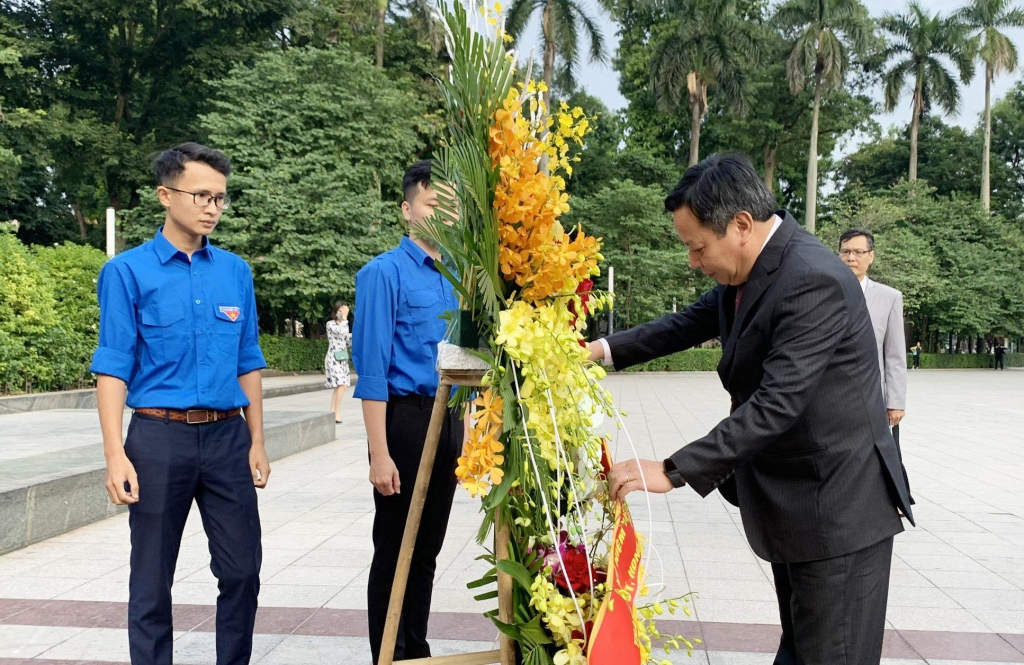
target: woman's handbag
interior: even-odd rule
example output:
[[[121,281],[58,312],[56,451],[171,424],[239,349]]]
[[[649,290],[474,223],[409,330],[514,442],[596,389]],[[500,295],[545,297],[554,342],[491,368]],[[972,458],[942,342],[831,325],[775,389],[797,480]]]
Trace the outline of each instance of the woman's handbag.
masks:
[[[334,360],[339,362],[344,361],[348,361],[349,355],[347,349],[342,349],[333,353]]]

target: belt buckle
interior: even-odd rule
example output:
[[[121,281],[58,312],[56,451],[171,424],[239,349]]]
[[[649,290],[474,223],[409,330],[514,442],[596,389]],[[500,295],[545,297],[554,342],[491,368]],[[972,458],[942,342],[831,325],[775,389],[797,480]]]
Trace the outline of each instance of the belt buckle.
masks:
[[[210,414],[209,410],[203,409],[194,409],[186,411],[186,424],[205,424],[210,422]],[[193,420],[193,414],[202,415],[203,419],[201,420]]]

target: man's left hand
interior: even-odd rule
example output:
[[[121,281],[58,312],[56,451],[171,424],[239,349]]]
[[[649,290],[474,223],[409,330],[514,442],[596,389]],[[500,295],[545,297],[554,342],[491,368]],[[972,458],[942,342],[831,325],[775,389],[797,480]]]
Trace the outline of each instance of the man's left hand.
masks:
[[[615,464],[611,469],[609,475],[609,492],[611,497],[616,500],[624,500],[628,493],[635,490],[644,490],[646,484],[646,491],[654,493],[666,493],[673,489],[672,483],[665,473],[662,461],[642,460],[631,459]]]
[[[894,427],[899,424],[902,419],[903,419],[905,414],[905,410],[899,409],[888,409],[887,414],[890,427]]]
[[[249,454],[249,464],[253,480],[255,487],[260,488],[266,487],[271,469],[263,441],[258,442],[254,440],[251,446]]]

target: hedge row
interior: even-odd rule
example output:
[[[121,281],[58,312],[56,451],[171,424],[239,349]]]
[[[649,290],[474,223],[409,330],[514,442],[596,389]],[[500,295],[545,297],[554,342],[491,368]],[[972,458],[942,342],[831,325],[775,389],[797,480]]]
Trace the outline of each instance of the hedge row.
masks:
[[[324,339],[311,339],[273,336],[265,334],[260,336],[260,345],[269,368],[284,371],[324,371],[324,360],[328,350],[328,341]]]
[[[625,370],[630,372],[657,371],[671,372],[678,371],[715,371],[723,353],[719,347],[714,349],[693,349],[674,354],[632,367]],[[994,356],[990,354],[921,354],[921,369],[981,369],[994,368]],[[1024,367],[1024,354],[1006,354],[1005,359],[1005,367]],[[908,368],[912,366],[912,355],[908,353]]]
[[[657,371],[665,372],[688,371],[715,371],[722,356],[721,348],[704,349],[692,349],[667,356],[625,369],[630,372]]]
[[[979,369],[994,368],[995,364],[994,355],[990,354],[921,354],[921,369]],[[1024,354],[1005,354],[1005,367],[1024,367]],[[913,363],[911,354],[908,354],[908,367],[912,367]]]

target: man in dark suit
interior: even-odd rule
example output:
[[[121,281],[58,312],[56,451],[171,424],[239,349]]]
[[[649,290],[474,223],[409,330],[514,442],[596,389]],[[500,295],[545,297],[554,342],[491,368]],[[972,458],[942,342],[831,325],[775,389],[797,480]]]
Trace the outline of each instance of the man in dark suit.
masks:
[[[679,236],[689,249],[690,264],[721,284],[684,310],[591,344],[591,358],[622,368],[680,351],[720,336],[724,347],[718,373],[732,400],[732,413],[704,437],[685,446],[664,461],[631,460],[614,465],[609,477],[612,495],[618,499],[637,489],[663,493],[688,483],[703,497],[716,488],[739,508],[749,544],[757,555],[772,563],[783,630],[776,665],[868,665],[880,661],[894,535],[904,530],[898,511],[913,520],[896,448],[886,423],[875,340],[864,297],[856,278],[837,256],[806,231],[785,211],[774,211],[774,199],[744,155],[715,155],[690,168],[665,201]]]

